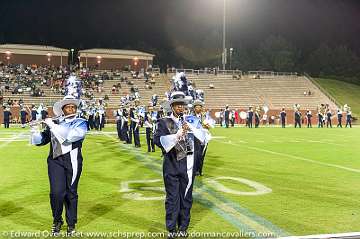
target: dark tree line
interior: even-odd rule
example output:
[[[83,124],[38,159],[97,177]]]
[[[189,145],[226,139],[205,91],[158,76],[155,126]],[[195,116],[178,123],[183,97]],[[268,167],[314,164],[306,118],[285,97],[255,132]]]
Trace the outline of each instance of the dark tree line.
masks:
[[[284,38],[280,36],[270,36],[256,46],[234,46],[234,51],[231,58],[231,65],[232,69],[239,69],[243,71],[258,70],[263,70],[287,72],[306,72],[315,77],[322,77],[333,78],[353,83],[360,84],[360,59],[356,52],[345,45],[332,46],[325,43],[322,44],[316,49],[309,50],[305,52],[300,49]],[[151,49],[156,56],[155,63],[164,69],[167,64],[179,67],[200,68],[210,66],[221,66],[221,53],[213,56],[205,62],[193,61],[184,58],[178,55],[176,51],[170,48],[165,49]],[[228,54],[228,61],[227,68],[230,68],[230,58]],[[195,49],[193,54],[196,54]]]

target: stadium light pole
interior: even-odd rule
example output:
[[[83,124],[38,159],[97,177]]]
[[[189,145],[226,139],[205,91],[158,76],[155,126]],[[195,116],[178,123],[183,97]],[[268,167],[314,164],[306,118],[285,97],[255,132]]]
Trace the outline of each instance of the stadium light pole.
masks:
[[[230,60],[229,65],[229,69],[232,70],[232,57],[234,49],[234,48],[231,47],[229,50],[229,56]]]
[[[71,65],[73,65],[73,57],[74,49],[72,47],[71,52]]]
[[[47,59],[50,67],[51,63],[51,58],[52,54],[51,53],[47,53]]]
[[[10,60],[12,52],[8,51],[5,52],[8,65],[10,64]]]
[[[225,41],[226,41],[226,0],[223,0],[223,36],[222,43],[223,47],[222,58],[223,70],[227,69],[226,68],[226,62],[227,58]]]

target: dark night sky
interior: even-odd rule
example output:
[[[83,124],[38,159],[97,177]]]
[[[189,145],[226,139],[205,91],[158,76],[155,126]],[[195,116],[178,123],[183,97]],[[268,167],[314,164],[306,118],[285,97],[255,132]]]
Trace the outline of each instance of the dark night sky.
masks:
[[[221,47],[222,23],[222,0],[89,0],[83,1],[77,0],[65,1],[45,0],[0,0],[0,42],[11,43],[45,44],[69,48],[91,48],[95,47],[110,48],[131,48],[135,49],[141,46],[145,48],[177,48],[180,54],[187,48],[202,49],[220,51]],[[360,52],[360,1],[330,0],[227,0],[227,45],[233,47],[257,45],[269,35],[281,35],[298,47],[304,50],[314,49],[324,42],[331,44],[345,44]]]

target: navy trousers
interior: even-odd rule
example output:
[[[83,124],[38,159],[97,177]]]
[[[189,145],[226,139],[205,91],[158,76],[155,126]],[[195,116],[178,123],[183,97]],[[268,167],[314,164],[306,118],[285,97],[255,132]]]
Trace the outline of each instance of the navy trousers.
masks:
[[[68,225],[73,226],[77,223],[77,216],[78,196],[77,192],[78,184],[82,169],[82,157],[77,157],[76,162],[76,166],[72,164],[71,159],[69,154],[65,154],[65,155],[58,157],[55,159],[48,158],[48,173],[50,184],[50,201],[54,223],[62,221],[62,216],[63,208],[65,205],[66,215],[66,221]],[[73,183],[72,182],[73,176],[75,179]]]
[[[191,184],[185,196],[186,189],[189,183],[189,179],[187,171],[187,159],[178,160],[170,158],[165,158],[163,164],[163,176],[166,192],[165,211],[166,209],[166,226],[168,231],[176,231],[177,228],[182,231],[186,231],[189,225],[190,219],[190,212],[192,205],[192,193],[194,177],[193,169],[191,169]]]
[[[146,128],[146,137],[148,149],[148,152],[155,151],[155,143],[154,145],[153,137],[151,135],[152,133],[151,128]]]

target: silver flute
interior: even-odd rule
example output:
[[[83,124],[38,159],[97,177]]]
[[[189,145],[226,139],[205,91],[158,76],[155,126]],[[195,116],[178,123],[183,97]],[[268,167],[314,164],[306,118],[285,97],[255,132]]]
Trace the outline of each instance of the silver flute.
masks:
[[[40,120],[35,120],[28,123],[29,126],[32,127],[40,125],[46,122],[44,121],[46,120],[42,119]],[[76,116],[78,114],[69,114],[71,115],[63,116],[59,116],[51,118],[54,121],[61,119],[64,119]]]

